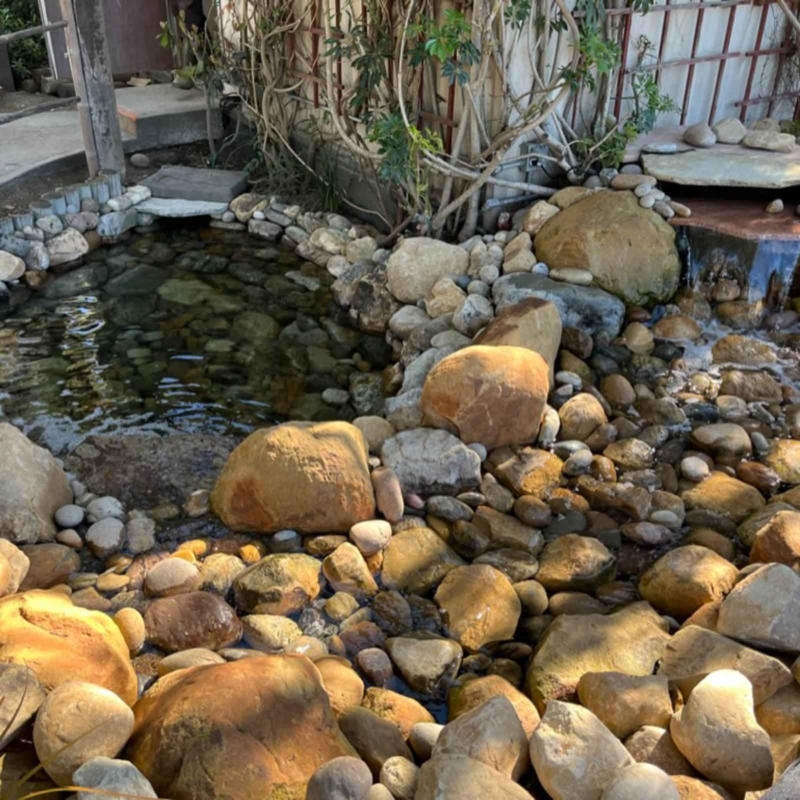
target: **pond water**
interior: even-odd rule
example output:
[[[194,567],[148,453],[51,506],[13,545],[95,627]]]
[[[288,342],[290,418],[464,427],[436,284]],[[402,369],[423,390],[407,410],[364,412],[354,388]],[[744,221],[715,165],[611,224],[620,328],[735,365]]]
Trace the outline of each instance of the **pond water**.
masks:
[[[0,323],[0,415],[55,452],[64,454],[89,434],[151,431],[208,432],[245,434],[255,428],[288,419],[351,419],[359,414],[379,412],[383,402],[380,371],[391,361],[391,350],[381,337],[366,335],[349,327],[344,313],[334,304],[330,288],[334,280],[325,270],[298,258],[292,251],[234,232],[183,226],[137,236],[125,244],[92,252],[85,265],[61,276]]]

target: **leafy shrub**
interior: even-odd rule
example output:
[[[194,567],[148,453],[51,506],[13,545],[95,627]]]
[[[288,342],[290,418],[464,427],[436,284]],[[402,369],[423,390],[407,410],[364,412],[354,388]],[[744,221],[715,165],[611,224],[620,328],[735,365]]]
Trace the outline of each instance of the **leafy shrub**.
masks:
[[[36,36],[27,38],[9,45],[9,55],[13,72],[17,81],[30,77],[33,70],[42,66],[46,66],[48,62],[44,36]],[[0,31],[7,32],[13,32],[37,26],[41,24],[37,0],[4,0],[0,5]]]

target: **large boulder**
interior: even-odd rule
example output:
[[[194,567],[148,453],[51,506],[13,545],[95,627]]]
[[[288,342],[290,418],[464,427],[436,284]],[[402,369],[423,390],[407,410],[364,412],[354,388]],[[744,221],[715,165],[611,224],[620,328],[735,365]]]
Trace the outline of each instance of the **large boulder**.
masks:
[[[500,446],[530,443],[536,439],[545,407],[549,388],[548,365],[539,354],[521,347],[472,346],[449,355],[433,367],[425,382],[420,403],[426,423],[433,427],[450,429],[466,442],[479,442],[491,450]]]
[[[758,725],[753,708],[753,695],[751,683],[740,673],[734,670],[720,670],[710,674],[695,687],[683,708],[675,715],[670,724],[670,733],[680,751],[701,774],[713,781],[738,792],[767,789],[772,783],[774,766],[768,734]]]
[[[540,642],[528,673],[528,691],[541,712],[551,699],[574,699],[580,679],[585,673],[614,671],[632,675],[651,675],[670,635],[666,632],[666,623],[645,603],[634,603],[611,615],[590,614],[558,617],[550,624]]]
[[[443,277],[456,277],[466,275],[469,264],[469,257],[466,249],[437,240],[425,237],[415,237],[402,240],[389,258],[387,264],[388,288],[397,300],[406,303],[414,303],[427,297],[436,283]]]
[[[719,471],[714,471],[703,481],[687,491],[683,492],[682,497],[687,511],[709,511],[727,518],[738,524],[765,505],[765,499],[756,488],[750,485]]]
[[[58,592],[31,591],[0,599],[0,663],[25,664],[33,670],[44,689],[49,691],[63,683],[71,681],[91,682],[114,692],[131,706],[137,696],[137,678],[131,663],[127,644],[115,623],[106,614],[74,606],[68,596]]]
[[[633,192],[598,192],[567,208],[546,223],[536,236],[536,256],[553,268],[582,268],[591,272],[597,285],[614,294],[629,304],[650,304],[669,300],[677,289],[681,266],[675,243],[675,230],[657,214],[640,206]]]
[[[175,672],[164,677],[135,705],[135,731],[127,749],[130,759],[150,781],[160,797],[187,800],[297,800],[304,798],[307,783],[319,766],[335,758],[355,754],[339,729],[319,672],[310,660],[302,656],[269,655]]]
[[[72,502],[72,494],[66,474],[52,455],[44,449],[34,444],[18,429],[7,423],[0,423],[0,537],[18,544],[30,544],[54,539],[56,530],[52,515],[58,508]]]
[[[479,333],[473,343],[477,345],[522,347],[536,352],[547,362],[552,379],[555,362],[561,343],[562,325],[559,311],[553,303],[534,297],[529,297],[514,305],[507,308]]]
[[[346,422],[294,422],[256,431],[237,447],[228,459],[212,494],[212,506],[227,526],[234,530],[267,533],[289,528],[308,533],[346,533],[354,523],[375,517],[374,497],[369,471],[367,441],[359,429]]]

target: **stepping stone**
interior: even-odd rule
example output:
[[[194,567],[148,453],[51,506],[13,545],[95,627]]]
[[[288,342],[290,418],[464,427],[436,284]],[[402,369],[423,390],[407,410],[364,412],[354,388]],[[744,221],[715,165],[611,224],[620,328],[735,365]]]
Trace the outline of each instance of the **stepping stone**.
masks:
[[[228,201],[214,202],[202,200],[167,199],[154,197],[141,203],[136,207],[137,211],[147,213],[158,217],[181,218],[214,215],[220,215],[228,209]]]
[[[174,199],[191,198],[196,201],[224,202],[226,207],[220,212],[203,212],[207,213],[223,213],[227,208],[228,203],[247,189],[247,174],[242,171],[216,170],[177,166],[164,166],[155,174],[140,182],[150,189],[154,198],[163,198]]]

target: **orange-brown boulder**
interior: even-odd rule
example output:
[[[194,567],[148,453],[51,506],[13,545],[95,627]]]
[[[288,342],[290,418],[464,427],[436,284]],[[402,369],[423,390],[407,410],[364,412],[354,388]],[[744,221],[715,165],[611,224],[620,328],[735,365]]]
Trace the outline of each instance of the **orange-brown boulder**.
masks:
[[[507,346],[522,347],[540,354],[548,364],[551,380],[553,375],[555,361],[561,344],[562,324],[559,312],[553,303],[533,297],[529,297],[501,312],[474,340],[474,345]]]
[[[137,678],[130,660],[128,647],[119,629],[110,617],[103,613],[74,606],[68,596],[59,592],[31,591],[0,599],[0,663],[24,664],[31,668],[44,688],[49,691],[65,682],[80,681],[96,684],[113,692],[131,706],[137,696]]]
[[[319,423],[293,422],[255,431],[231,453],[210,498],[213,508],[227,526],[233,530],[263,533],[292,529],[307,533],[347,533],[354,523],[374,518],[375,504],[368,463],[368,444],[360,430],[349,423],[336,421]]]
[[[337,757],[356,754],[339,729],[319,672],[307,657],[294,655],[271,655],[173,672],[160,679],[135,705],[135,728],[126,754],[150,781],[160,797],[185,800],[304,800],[307,783],[318,767]]]
[[[537,353],[522,347],[468,346],[445,358],[430,371],[424,385],[420,405],[426,423],[432,427],[445,428],[457,434],[464,442],[478,442],[490,449],[505,445],[515,445],[533,442],[537,437],[549,390],[549,373],[546,361]]]

